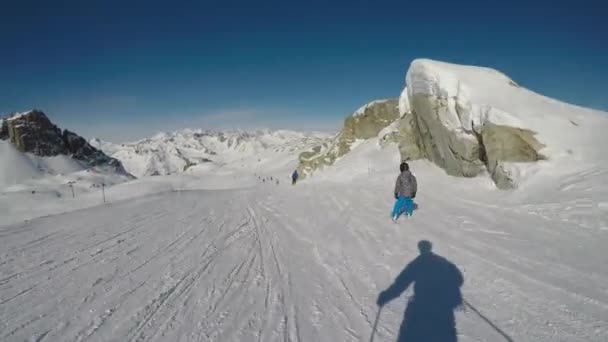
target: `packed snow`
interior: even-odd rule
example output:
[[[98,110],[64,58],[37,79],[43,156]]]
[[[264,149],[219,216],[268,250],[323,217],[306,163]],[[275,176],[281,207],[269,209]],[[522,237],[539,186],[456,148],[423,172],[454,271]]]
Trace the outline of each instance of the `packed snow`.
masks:
[[[608,257],[604,250],[608,240],[608,168],[604,165],[562,179],[531,184],[526,191],[503,192],[495,189],[488,178],[463,179],[450,177],[429,162],[412,162],[412,169],[419,179],[418,209],[413,218],[391,223],[392,189],[399,157],[395,145],[381,149],[376,138],[359,144],[331,168],[294,186],[287,182],[293,164],[285,166],[278,183],[258,181],[251,167],[233,175],[197,177],[182,174],[162,177],[148,177],[109,188],[106,195],[111,203],[100,205],[101,196],[54,200],[62,204],[41,209],[30,202],[30,213],[71,212],[0,226],[0,339],[4,341],[40,340],[259,341],[297,340],[306,341],[369,341],[395,341],[412,289],[378,311],[376,297],[417,254],[416,243],[423,238],[432,241],[435,251],[456,265],[464,275],[464,309],[456,311],[458,341],[604,341],[608,333]],[[2,217],[13,217],[13,223],[23,218],[24,211],[7,211]]]

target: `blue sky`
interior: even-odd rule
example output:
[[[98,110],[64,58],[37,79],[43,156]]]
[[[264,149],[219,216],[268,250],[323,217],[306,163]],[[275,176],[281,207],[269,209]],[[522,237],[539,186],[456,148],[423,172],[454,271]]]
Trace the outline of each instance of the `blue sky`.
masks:
[[[497,68],[524,86],[540,93],[579,105],[608,110],[608,6],[599,1],[536,1],[532,4],[503,1],[239,1],[223,0],[183,2],[179,1],[23,1],[5,2],[0,13],[0,114],[40,107],[55,123],[89,137],[95,136],[115,141],[128,140],[151,135],[158,131],[185,128],[249,128],[260,127],[323,130],[337,129],[345,116],[370,100],[398,96],[409,64],[414,58],[422,57]]]

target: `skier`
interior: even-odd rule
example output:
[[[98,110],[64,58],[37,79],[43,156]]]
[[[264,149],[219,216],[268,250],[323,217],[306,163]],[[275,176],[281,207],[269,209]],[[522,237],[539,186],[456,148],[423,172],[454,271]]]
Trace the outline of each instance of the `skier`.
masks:
[[[405,162],[400,163],[400,174],[397,178],[394,191],[394,195],[396,200],[392,213],[392,217],[393,221],[396,221],[400,214],[405,210],[405,215],[409,217],[413,215],[414,205],[413,198],[415,198],[417,190],[417,182],[416,178],[409,170],[409,165]]]
[[[295,185],[299,176],[297,169],[295,170],[294,171],[292,175],[292,185]]]

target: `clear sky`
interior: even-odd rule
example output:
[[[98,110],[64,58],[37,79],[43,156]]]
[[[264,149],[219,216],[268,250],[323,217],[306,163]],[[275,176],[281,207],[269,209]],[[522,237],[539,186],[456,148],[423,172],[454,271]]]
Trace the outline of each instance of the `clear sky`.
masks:
[[[246,128],[263,127],[308,130],[331,130],[339,128],[343,118],[369,100],[398,96],[404,84],[405,73],[412,59],[422,57],[458,63],[486,66],[501,70],[523,86],[551,97],[589,107],[608,110],[608,5],[603,1],[407,1],[262,1],[203,0],[190,2],[174,1],[20,1],[4,1],[0,9],[0,114],[36,108],[44,110],[56,124],[87,136],[119,141],[149,136],[158,131],[185,128]]]

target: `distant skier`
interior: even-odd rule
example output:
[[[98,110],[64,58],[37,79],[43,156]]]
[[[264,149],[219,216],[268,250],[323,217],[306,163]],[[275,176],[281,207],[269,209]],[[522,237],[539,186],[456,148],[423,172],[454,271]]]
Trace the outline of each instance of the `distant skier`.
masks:
[[[400,174],[397,178],[394,191],[396,202],[393,209],[392,216],[393,221],[396,221],[400,214],[404,211],[406,216],[412,216],[414,208],[414,203],[412,199],[416,197],[417,187],[417,182],[416,178],[409,170],[409,165],[405,162],[400,163]]]
[[[292,175],[292,185],[295,185],[298,179],[299,175],[297,169],[295,170],[294,171]]]

